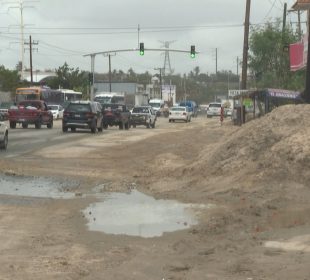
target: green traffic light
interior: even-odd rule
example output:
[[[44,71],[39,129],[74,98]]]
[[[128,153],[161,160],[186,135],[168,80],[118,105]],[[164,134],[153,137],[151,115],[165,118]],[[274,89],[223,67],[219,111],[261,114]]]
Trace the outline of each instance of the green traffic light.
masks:
[[[143,56],[144,54],[144,44],[142,41],[140,44],[140,55]]]
[[[191,57],[191,58],[195,58],[196,54],[195,47],[195,45],[191,45],[190,53]]]

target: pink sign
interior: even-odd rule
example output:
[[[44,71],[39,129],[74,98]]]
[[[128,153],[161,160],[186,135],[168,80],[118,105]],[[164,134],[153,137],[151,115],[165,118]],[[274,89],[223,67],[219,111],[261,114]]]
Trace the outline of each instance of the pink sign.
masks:
[[[293,44],[290,44],[290,70],[292,71],[296,71],[305,68],[307,64],[308,41],[308,37],[306,34],[301,41]]]

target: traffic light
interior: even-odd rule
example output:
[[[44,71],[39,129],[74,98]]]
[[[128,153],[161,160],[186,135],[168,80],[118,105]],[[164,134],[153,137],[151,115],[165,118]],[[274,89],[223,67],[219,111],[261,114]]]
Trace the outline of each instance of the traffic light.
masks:
[[[191,49],[190,54],[191,58],[195,58],[196,54],[195,49],[195,45],[191,45]]]
[[[140,43],[140,55],[143,56],[144,54],[144,43]]]

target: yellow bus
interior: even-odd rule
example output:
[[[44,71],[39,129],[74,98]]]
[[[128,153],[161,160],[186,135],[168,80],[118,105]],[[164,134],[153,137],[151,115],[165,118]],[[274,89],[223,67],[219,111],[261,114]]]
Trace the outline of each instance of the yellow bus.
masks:
[[[55,90],[50,88],[46,86],[41,87],[16,88],[15,101],[17,103],[21,102],[19,101],[28,100],[43,100],[48,104],[52,104],[63,105],[63,104],[73,100],[80,100],[82,97],[82,93],[71,90],[67,90],[63,89]]]

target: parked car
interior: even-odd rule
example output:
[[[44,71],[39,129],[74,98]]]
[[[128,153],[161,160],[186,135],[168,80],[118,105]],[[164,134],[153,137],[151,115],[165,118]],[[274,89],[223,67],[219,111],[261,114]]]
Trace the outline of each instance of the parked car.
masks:
[[[197,117],[198,113],[198,106],[195,101],[189,100],[185,101],[181,101],[179,104],[179,106],[186,107],[190,108],[189,109],[190,114],[191,112],[192,117]]]
[[[71,101],[68,105],[64,111],[63,115],[62,128],[63,132],[67,132],[70,127],[72,132],[77,129],[90,129],[92,133],[96,133],[96,131],[102,132],[103,128],[103,124],[102,120],[103,120],[102,108],[100,103],[92,101]]]
[[[211,102],[209,105],[207,112],[207,117],[210,118],[214,116],[220,116],[221,114],[221,112],[222,104],[218,102]]]
[[[181,120],[186,122],[190,122],[191,120],[191,114],[188,107],[180,106],[176,107],[171,107],[169,111],[169,122],[175,122],[175,120]]]
[[[8,128],[6,124],[3,121],[5,118],[3,113],[0,113],[0,149],[7,149],[8,141]]]
[[[155,128],[156,118],[156,114],[152,107],[150,106],[136,106],[138,107],[134,107],[131,114],[131,123],[133,127],[136,127],[138,125],[143,125],[147,127],[148,128],[153,127],[151,128]]]
[[[1,112],[5,120],[9,119],[8,118],[8,110],[12,107],[10,106],[14,106],[14,103],[12,102],[2,102],[0,105],[0,114]]]
[[[48,105],[48,110],[50,110],[51,111],[53,115],[53,119],[62,119],[63,117],[64,108],[60,105]]]

